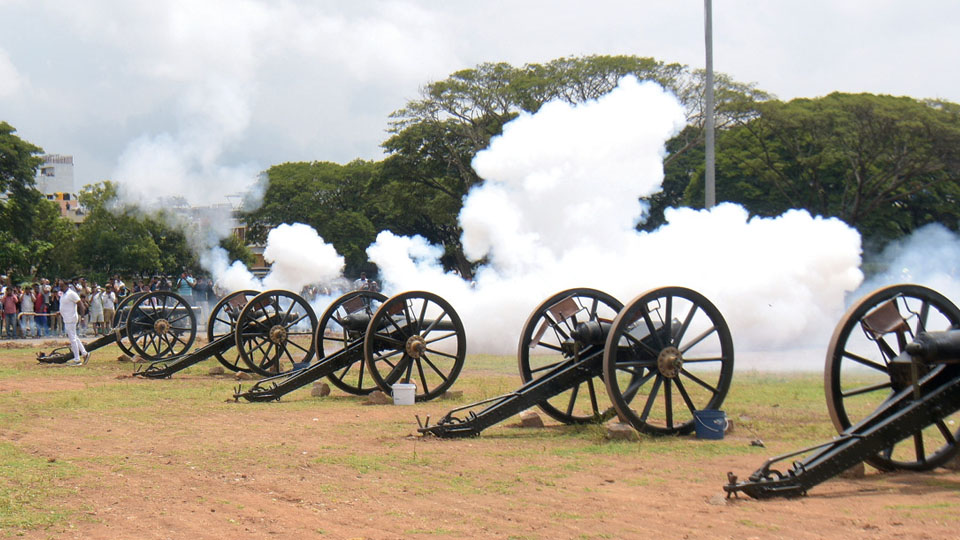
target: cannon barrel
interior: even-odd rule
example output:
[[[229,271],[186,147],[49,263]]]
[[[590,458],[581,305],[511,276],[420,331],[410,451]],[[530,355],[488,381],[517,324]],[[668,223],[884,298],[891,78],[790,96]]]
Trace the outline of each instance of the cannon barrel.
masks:
[[[603,345],[611,328],[611,322],[596,320],[591,320],[586,322],[577,324],[571,334],[571,338],[583,344],[594,345]]]
[[[754,498],[803,496],[811,488],[864,461],[881,471],[902,470],[926,471],[944,465],[954,458],[960,450],[960,432],[947,417],[960,410],[960,309],[940,293],[920,285],[898,284],[879,289],[860,299],[850,307],[836,327],[827,350],[825,384],[828,410],[839,435],[830,441],[769,459],[745,481],[739,482],[731,472],[724,488],[728,495],[743,492]],[[789,462],[798,456],[805,456],[783,472],[773,469],[774,464]],[[862,411],[873,401],[873,411],[864,415]],[[870,378],[863,379],[865,368]]]
[[[930,364],[939,363],[953,363],[960,362],[960,329],[936,332],[921,332],[914,341],[907,345],[905,351],[911,356]]]

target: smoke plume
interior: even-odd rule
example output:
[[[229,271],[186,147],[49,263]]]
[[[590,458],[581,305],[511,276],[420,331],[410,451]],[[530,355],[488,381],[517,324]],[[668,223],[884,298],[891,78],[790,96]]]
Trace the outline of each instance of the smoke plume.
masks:
[[[837,219],[824,219],[794,210],[775,218],[751,218],[743,207],[722,203],[711,210],[673,209],[665,212],[666,224],[651,233],[635,231],[644,211],[637,199],[660,190],[665,141],[683,125],[683,112],[676,100],[657,85],[625,78],[615,91],[593,102],[577,106],[552,102],[533,115],[522,115],[504,128],[503,134],[475,158],[474,167],[485,181],[468,194],[460,217],[465,251],[474,260],[487,259],[471,285],[443,271],[437,261],[440,251],[419,238],[403,238],[384,231],[367,253],[380,268],[387,290],[427,289],[447,298],[464,318],[471,352],[514,353],[522,325],[532,309],[546,297],[568,287],[594,287],[626,301],[651,288],[674,285],[691,287],[707,296],[724,313],[738,348],[761,350],[824,345],[844,306],[844,296],[860,284],[860,234]]]

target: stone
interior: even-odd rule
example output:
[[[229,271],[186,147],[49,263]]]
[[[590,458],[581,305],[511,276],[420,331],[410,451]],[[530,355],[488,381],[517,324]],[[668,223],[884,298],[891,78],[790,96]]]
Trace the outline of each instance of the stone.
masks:
[[[707,504],[718,506],[725,506],[730,503],[725,496],[717,494],[717,495],[712,496],[707,500]]]
[[[225,374],[225,370],[223,366],[218,365],[210,368],[208,374],[212,376],[219,375],[223,375]]]
[[[136,363],[141,363],[150,362],[137,355],[135,355],[131,358],[131,362]]]
[[[120,354],[117,358],[118,363],[119,362],[131,362],[132,360],[133,359],[129,356],[125,354]]]
[[[628,424],[617,422],[606,424],[606,438],[610,440],[619,440],[634,441],[639,440],[638,434],[634,428]]]
[[[540,428],[544,427],[544,425],[540,415],[533,411],[525,411],[520,414],[520,426],[526,428]]]
[[[321,382],[315,382],[311,389],[311,397],[325,397],[330,395],[331,390],[328,384]]]
[[[462,399],[463,395],[463,390],[448,390],[442,394],[441,399],[446,400],[457,400]]]
[[[367,405],[379,405],[392,404],[393,402],[392,397],[379,390],[376,390],[369,394],[366,402],[364,403]]]
[[[849,479],[860,479],[865,477],[865,466],[863,462],[861,462],[840,473],[839,476],[840,478]]]
[[[235,379],[238,380],[248,380],[252,379],[252,375],[248,373],[244,372],[237,372],[235,375]]]

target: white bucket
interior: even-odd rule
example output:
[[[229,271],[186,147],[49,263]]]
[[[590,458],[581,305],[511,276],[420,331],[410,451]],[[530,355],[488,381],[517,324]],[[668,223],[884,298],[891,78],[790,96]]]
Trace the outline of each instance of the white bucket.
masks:
[[[396,383],[392,385],[392,394],[394,402],[394,405],[413,405],[415,401],[416,389],[416,384],[410,383]]]

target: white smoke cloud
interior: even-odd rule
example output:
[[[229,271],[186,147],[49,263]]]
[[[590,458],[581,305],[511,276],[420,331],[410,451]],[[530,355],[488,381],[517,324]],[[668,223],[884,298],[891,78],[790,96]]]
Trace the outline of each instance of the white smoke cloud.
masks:
[[[270,273],[263,280],[264,286],[271,289],[281,288],[299,292],[305,285],[313,283],[329,283],[340,276],[345,263],[344,258],[338,254],[333,246],[325,242],[312,227],[300,223],[279,225],[268,233],[267,244],[263,253],[264,259],[272,264]]]
[[[469,193],[461,215],[464,246],[471,258],[490,261],[478,271],[473,285],[442,272],[436,259],[440,255],[421,239],[405,239],[383,232],[367,253],[380,268],[389,292],[424,288],[447,298],[464,318],[471,352],[514,353],[520,330],[530,311],[546,297],[568,287],[591,287],[603,290],[626,302],[648,289],[671,285],[687,286],[704,294],[716,304],[729,323],[737,346],[755,349],[826,345],[831,329],[842,312],[844,295],[861,283],[859,234],[838,220],[813,217],[803,211],[790,211],[777,218],[753,218],[738,205],[722,204],[711,210],[675,209],[665,212],[666,224],[653,233],[638,233],[634,228],[643,211],[637,199],[661,189],[664,141],[683,125],[683,112],[677,101],[655,85],[626,78],[618,89],[594,102],[575,107],[553,102],[539,113],[519,117],[475,159],[474,166],[486,182]],[[813,360],[819,367],[822,355]]]
[[[903,283],[911,283],[927,286],[939,292],[955,303],[960,303],[960,237],[940,224],[931,224],[918,229],[906,238],[888,245],[878,259],[878,264],[886,266],[886,270],[872,277],[849,298],[851,302],[881,287]]]
[[[269,232],[263,253],[264,261],[271,263],[270,272],[261,280],[257,278],[239,261],[229,261],[226,251],[219,247],[212,249],[201,257],[201,265],[211,273],[218,288],[223,291],[228,292],[247,289],[261,291],[272,289],[282,289],[299,293],[306,285],[315,284],[328,285],[340,279],[345,260],[332,245],[325,242],[315,229],[302,223],[280,225]]]

